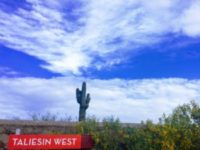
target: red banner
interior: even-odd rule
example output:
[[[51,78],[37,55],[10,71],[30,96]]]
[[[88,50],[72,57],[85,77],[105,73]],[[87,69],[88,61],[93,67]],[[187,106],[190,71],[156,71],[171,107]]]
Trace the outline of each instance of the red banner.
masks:
[[[92,140],[90,136],[84,136],[76,134],[68,135],[44,135],[46,134],[39,135],[35,134],[37,135],[10,135],[9,137],[8,148],[9,150],[18,149],[75,149],[88,148],[92,148],[93,145]]]

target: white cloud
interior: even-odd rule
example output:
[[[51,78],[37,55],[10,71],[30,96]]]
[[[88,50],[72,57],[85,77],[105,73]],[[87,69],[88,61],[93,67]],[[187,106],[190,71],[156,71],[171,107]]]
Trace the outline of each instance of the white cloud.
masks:
[[[172,109],[180,104],[187,103],[191,100],[195,100],[200,103],[200,80],[190,80],[175,78],[169,79],[135,80],[127,80],[115,79],[109,80],[85,79],[88,84],[88,91],[92,97],[89,108],[87,111],[87,115],[94,115],[99,118],[107,117],[112,115],[116,117],[119,117],[122,122],[139,122],[142,120],[151,119],[157,122],[159,117],[161,117],[162,113],[171,113]],[[41,113],[49,112],[63,114],[67,114],[75,118],[78,116],[78,105],[75,98],[75,89],[82,86],[80,84],[84,79],[72,77],[64,77],[60,78],[45,79],[33,78],[16,78],[12,79],[8,78],[0,78],[0,118],[12,118],[12,116],[26,118],[30,112]]]
[[[200,1],[196,1],[196,2],[192,4],[189,8],[190,9],[185,10],[185,11],[181,19],[182,26],[181,27],[182,31],[188,35],[191,36],[199,36],[200,34],[200,14],[199,16],[200,12]]]
[[[49,65],[41,66],[54,72],[58,72],[64,74],[72,73],[75,74],[81,74],[80,68],[96,67],[100,69],[105,67],[114,65],[123,62],[125,58],[119,57],[128,50],[137,51],[139,46],[151,45],[162,41],[162,36],[168,33],[182,34],[193,37],[199,36],[200,32],[200,17],[199,19],[200,4],[198,0],[185,1],[183,0],[155,0],[151,1],[147,0],[126,0],[128,1],[120,0],[111,1],[109,0],[80,0],[75,2],[78,6],[70,11],[65,8],[69,8],[72,2],[68,0],[59,1],[55,0],[46,1],[34,0],[26,0],[33,5],[31,10],[20,8],[16,11],[10,13],[0,10],[0,28],[1,32],[0,37],[0,43],[46,61]]]

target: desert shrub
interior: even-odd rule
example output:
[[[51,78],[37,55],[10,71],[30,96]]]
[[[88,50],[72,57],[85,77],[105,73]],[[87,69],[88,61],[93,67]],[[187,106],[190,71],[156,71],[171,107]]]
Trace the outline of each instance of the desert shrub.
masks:
[[[99,124],[95,118],[91,119],[87,119],[87,120],[79,123],[76,127],[77,133],[85,134],[89,134],[93,137],[95,144],[94,150],[111,150],[109,149],[116,150],[200,150],[200,137],[199,114],[200,110],[198,105],[194,102],[189,103],[191,104],[186,104],[179,106],[168,116],[164,115],[160,119],[160,123],[154,124],[149,120],[144,123],[142,127],[123,127],[119,120],[112,117],[103,120],[103,122]]]
[[[95,148],[96,150],[109,149],[114,149],[112,150],[118,149],[119,146],[117,146],[121,143],[120,138],[120,133],[122,133],[121,126],[121,125],[118,119],[114,119],[113,117],[109,118],[104,119],[102,123],[100,125],[95,118],[89,119],[88,119],[85,121],[80,122],[76,127],[77,133],[82,134],[88,134],[92,136],[94,140],[95,144]]]
[[[95,117],[88,118],[84,121],[77,123],[73,130],[69,130],[64,133],[88,134],[92,136],[95,143],[94,150],[200,150],[200,108],[198,104],[193,101],[192,100],[189,104],[185,104],[177,107],[173,110],[172,114],[168,115],[168,116],[164,114],[159,120],[160,121],[158,124],[154,124],[152,121],[148,120],[142,123],[140,127],[122,126],[119,120],[112,117],[106,118],[100,123]],[[55,121],[59,119],[54,115],[48,114],[41,116],[34,116],[33,120],[47,120]]]

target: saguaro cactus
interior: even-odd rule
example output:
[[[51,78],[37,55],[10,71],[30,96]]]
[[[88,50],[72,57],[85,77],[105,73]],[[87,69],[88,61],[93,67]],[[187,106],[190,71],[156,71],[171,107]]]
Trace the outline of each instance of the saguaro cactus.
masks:
[[[85,120],[86,112],[86,110],[89,106],[90,98],[90,94],[86,94],[86,84],[84,81],[82,85],[82,90],[79,90],[79,88],[76,89],[76,95],[77,101],[80,105],[79,112],[79,121],[81,121]]]

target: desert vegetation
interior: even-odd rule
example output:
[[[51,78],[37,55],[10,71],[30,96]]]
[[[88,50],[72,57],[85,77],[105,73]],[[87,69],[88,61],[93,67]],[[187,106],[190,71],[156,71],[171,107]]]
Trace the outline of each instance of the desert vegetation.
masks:
[[[123,127],[119,120],[112,118],[104,119],[101,127],[97,122],[96,118],[88,119],[84,122],[80,122],[76,127],[77,133],[86,134],[91,134],[95,142],[95,150],[101,150],[99,149],[110,150],[110,149],[117,150],[155,150],[200,150],[200,108],[198,104],[192,101],[188,104],[186,104],[176,107],[170,115],[166,116],[165,114],[159,119],[159,123],[154,124],[149,120],[142,124],[141,123],[141,127]]]
[[[151,120],[143,121],[139,127],[129,126],[125,126],[121,124],[119,119],[116,119],[112,117],[104,119],[101,123],[94,117],[88,118],[84,121],[77,123],[74,130],[69,130],[64,133],[69,133],[88,134],[92,136],[94,140],[95,144],[95,150],[142,150],[200,150],[200,107],[194,100],[189,103],[176,107],[170,115],[163,114],[158,123],[153,123]],[[55,120],[55,117],[51,117],[49,113],[49,117],[40,117],[40,119],[46,118],[44,120]]]

